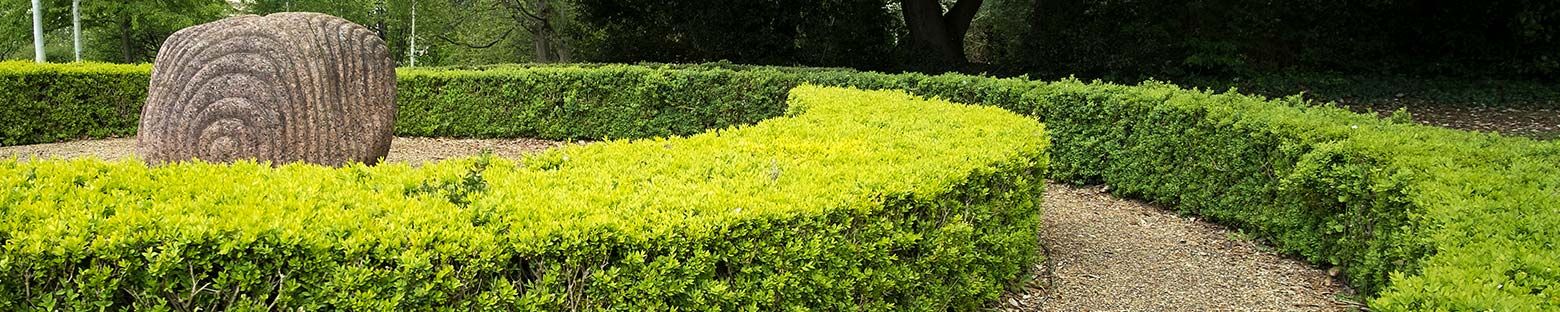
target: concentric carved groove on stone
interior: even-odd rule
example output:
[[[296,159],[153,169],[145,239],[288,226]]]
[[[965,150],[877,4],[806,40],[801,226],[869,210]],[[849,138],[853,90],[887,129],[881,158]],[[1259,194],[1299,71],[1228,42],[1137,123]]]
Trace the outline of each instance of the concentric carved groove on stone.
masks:
[[[386,155],[393,135],[395,71],[383,41],[369,29],[337,17],[315,13],[280,13],[262,17],[250,15],[229,18],[180,30],[168,38],[158,53],[151,80],[147,102],[142,111],[137,148],[138,155],[155,164],[195,158],[216,163],[251,158],[280,164],[301,161],[334,166],[353,161],[373,164]]]

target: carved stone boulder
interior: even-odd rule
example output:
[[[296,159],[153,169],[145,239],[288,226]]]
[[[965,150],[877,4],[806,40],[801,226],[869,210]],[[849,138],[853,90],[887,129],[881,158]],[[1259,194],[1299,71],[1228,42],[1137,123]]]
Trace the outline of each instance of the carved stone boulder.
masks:
[[[387,155],[394,132],[396,76],[384,41],[369,29],[337,17],[315,13],[281,13],[264,16],[238,16],[183,29],[170,36],[158,52],[152,73],[147,101],[142,111],[137,141],[137,153],[152,164],[194,159],[218,163],[250,158],[279,165],[299,161],[334,166],[354,161],[373,164]]]

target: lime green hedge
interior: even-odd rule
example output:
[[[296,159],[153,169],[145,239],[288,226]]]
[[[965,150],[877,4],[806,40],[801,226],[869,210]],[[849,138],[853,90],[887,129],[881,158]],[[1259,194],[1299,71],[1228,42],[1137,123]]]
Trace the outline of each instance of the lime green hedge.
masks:
[[[592,65],[586,66],[497,66],[472,69],[417,69],[400,71],[398,134],[418,136],[581,138],[636,138],[686,134],[771,118],[785,110],[786,90],[804,83],[876,89],[899,89],[964,103],[983,103],[1031,116],[1046,123],[1053,139],[1051,178],[1072,183],[1109,183],[1122,195],[1147,199],[1234,226],[1318,264],[1342,266],[1350,283],[1368,294],[1375,310],[1485,310],[1560,309],[1559,242],[1560,168],[1559,144],[1395,123],[1294,99],[1269,99],[1182,89],[1156,83],[1128,86],[1071,81],[1049,82],[956,75],[883,74],[832,69],[671,65],[659,66]]]
[[[403,164],[333,168],[305,165],[183,163],[151,168],[133,160],[109,163],[96,160],[0,162],[0,310],[517,310],[826,310],[921,311],[974,310],[994,300],[1040,258],[1037,240],[1047,141],[1039,122],[998,109],[922,100],[899,92],[800,87],[791,93],[788,116],[682,138],[656,138],[565,147],[515,161],[486,157],[442,162],[416,169]]]

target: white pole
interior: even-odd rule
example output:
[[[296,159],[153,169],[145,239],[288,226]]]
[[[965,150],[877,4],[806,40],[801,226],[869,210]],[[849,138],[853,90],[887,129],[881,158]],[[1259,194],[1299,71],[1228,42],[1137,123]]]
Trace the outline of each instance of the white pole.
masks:
[[[416,63],[416,0],[411,0],[411,27],[408,52],[409,64],[410,67],[415,67]]]
[[[42,9],[41,0],[33,0],[32,3],[33,7],[32,11],[33,15],[33,32],[34,42],[35,62],[40,63],[46,62],[46,58],[44,52],[44,43],[42,27]]]
[[[81,34],[80,25],[80,0],[73,0],[72,4],[73,26],[72,32],[73,34],[73,43],[74,57],[76,62],[81,62]]]

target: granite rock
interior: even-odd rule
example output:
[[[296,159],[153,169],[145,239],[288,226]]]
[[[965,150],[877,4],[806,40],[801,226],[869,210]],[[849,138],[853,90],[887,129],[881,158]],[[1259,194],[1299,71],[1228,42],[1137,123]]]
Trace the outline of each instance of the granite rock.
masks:
[[[193,159],[219,163],[249,158],[277,165],[299,161],[333,166],[351,162],[375,163],[387,155],[394,132],[396,76],[384,41],[369,29],[337,17],[315,13],[280,13],[264,16],[237,16],[180,30],[167,39],[156,58],[137,139],[137,154],[154,164]]]

